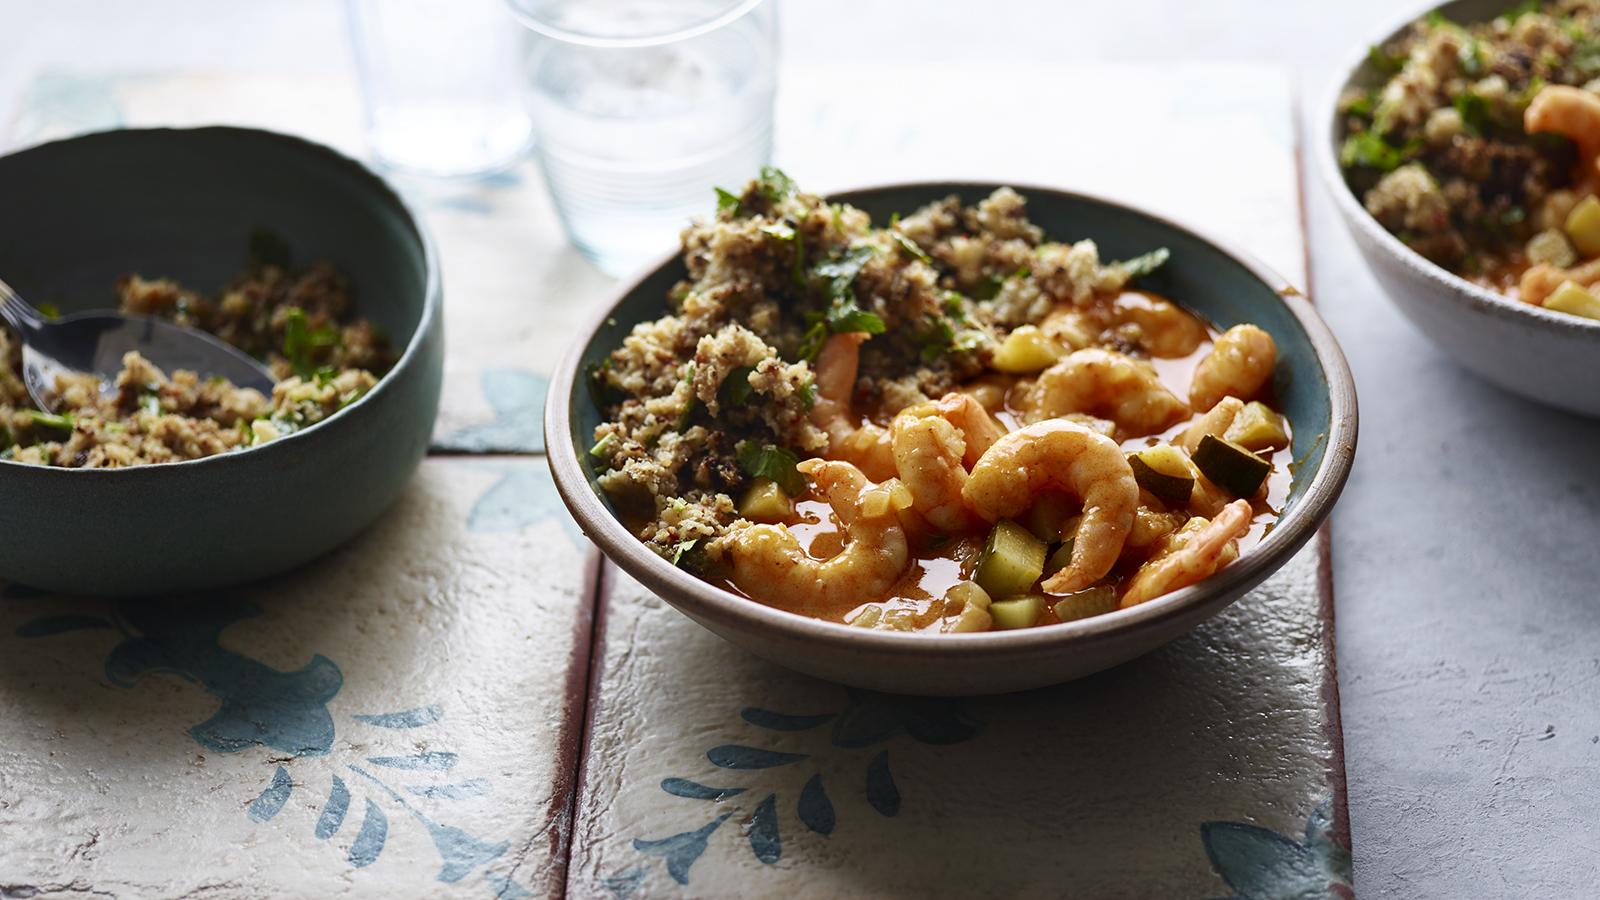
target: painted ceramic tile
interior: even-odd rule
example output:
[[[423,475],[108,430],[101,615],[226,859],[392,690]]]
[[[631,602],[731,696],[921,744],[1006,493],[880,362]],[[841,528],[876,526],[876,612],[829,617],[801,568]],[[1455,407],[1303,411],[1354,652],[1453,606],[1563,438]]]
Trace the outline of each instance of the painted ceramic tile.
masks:
[[[801,676],[755,658],[701,629],[614,568],[608,568],[600,624],[598,672],[570,874],[573,895],[632,897],[1135,896],[1321,896],[1349,880],[1348,854],[1332,829],[1337,778],[1322,691],[1331,676],[1317,603],[1318,555],[1311,547],[1255,592],[1192,634],[1121,668],[1056,688],[1003,697],[956,700],[898,697],[853,690]]]
[[[1197,632],[1135,663],[1061,688],[1002,698],[950,701],[891,697],[850,690],[789,673],[712,638],[617,572],[602,600],[597,670],[570,885],[579,895],[732,897],[961,896],[1323,896],[1350,881],[1340,758],[1321,593],[1325,561],[1310,548],[1267,584]],[[1082,187],[1207,221],[1298,281],[1304,273],[1288,82],[1279,70],[1233,66],[1151,67],[1100,73],[1093,96],[1070,90],[1086,73],[1071,66],[1001,70],[996,76],[1024,89],[1009,93],[947,69],[896,70],[896,83],[917,83],[891,121],[848,85],[884,80],[887,70],[866,65],[787,79],[780,107],[781,159],[793,176],[824,187],[960,175]],[[1023,133],[955,148],[938,137],[949,107],[980,109],[987,122],[1027,122]],[[1036,115],[1043,93],[1057,98],[1060,117]],[[1182,160],[1171,158],[1174,133],[1184,135]],[[816,132],[839,137],[825,147],[805,137]],[[878,148],[871,153],[838,153],[838,145]]]
[[[497,458],[427,462],[398,506],[356,541],[298,572],[242,589],[164,601],[111,602],[42,595],[14,585],[0,594],[0,882],[7,897],[60,891],[122,896],[517,896],[549,894],[560,883],[587,652],[592,567],[540,460]]]

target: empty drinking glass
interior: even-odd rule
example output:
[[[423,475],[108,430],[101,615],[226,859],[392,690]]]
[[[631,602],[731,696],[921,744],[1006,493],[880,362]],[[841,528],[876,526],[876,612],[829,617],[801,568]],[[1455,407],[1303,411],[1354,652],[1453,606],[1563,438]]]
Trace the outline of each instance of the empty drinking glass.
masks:
[[[736,189],[770,161],[776,61],[775,3],[758,0],[508,0],[529,29],[522,65],[535,132],[535,152],[571,242],[605,272],[616,275],[670,248],[689,217],[713,208],[713,186]]]
[[[527,148],[531,127],[518,90],[517,71],[521,29],[498,0],[346,0],[349,23],[365,99],[369,142],[374,157],[380,164],[421,174],[444,176],[487,174],[512,164]]]

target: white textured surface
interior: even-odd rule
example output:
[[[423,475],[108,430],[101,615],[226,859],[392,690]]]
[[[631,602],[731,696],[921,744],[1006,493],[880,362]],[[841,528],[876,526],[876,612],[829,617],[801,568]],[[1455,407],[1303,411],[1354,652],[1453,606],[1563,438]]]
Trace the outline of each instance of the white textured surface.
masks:
[[[1211,820],[1241,820],[1292,836],[1328,794],[1322,629],[1315,615],[1317,560],[1309,549],[1267,583],[1195,632],[1129,665],[1057,688],[950,704],[869,695],[801,676],[749,656],[697,627],[613,567],[609,570],[597,713],[591,726],[569,884],[574,896],[600,895],[602,886],[638,883],[638,895],[716,897],[1055,896],[1068,884],[1074,896],[1210,896],[1227,892],[1207,860],[1200,825]],[[635,844],[697,829],[727,813],[680,888],[658,858]],[[867,735],[930,707],[960,720],[937,732],[961,740],[934,744],[898,729],[864,746],[839,746],[840,720],[854,708],[855,734]],[[714,762],[715,748],[733,744],[806,756],[770,769],[738,769]],[[885,750],[900,799],[896,815],[886,817],[868,801],[868,764]],[[759,860],[750,843],[755,810],[772,794],[782,856],[771,865]],[[819,775],[836,817],[831,835],[810,829],[797,811],[803,785]],[[746,707],[835,718],[799,731],[774,731],[740,717]],[[718,801],[675,796],[662,789],[669,777],[743,792]]]
[[[12,897],[61,885],[99,896],[423,896],[481,896],[500,892],[505,880],[541,894],[556,886],[569,777],[572,712],[565,688],[572,654],[586,652],[585,561],[576,537],[554,507],[542,461],[497,459],[428,462],[396,509],[357,541],[296,573],[243,589],[167,602],[79,600],[9,591],[0,601],[0,836],[0,895]],[[349,791],[348,812],[334,834],[316,833],[338,777]],[[374,817],[387,820],[387,840],[362,842],[359,836]],[[292,784],[279,809],[267,816],[274,777]],[[361,719],[406,711],[401,721]]]

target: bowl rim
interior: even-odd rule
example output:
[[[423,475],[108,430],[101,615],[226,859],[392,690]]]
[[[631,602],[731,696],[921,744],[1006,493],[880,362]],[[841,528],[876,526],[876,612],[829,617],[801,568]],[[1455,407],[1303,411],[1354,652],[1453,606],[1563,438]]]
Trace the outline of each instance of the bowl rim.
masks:
[[[1300,500],[1280,518],[1263,541],[1209,579],[1136,606],[1049,627],[973,633],[908,633],[868,630],[788,612],[724,590],[670,564],[639,541],[607,510],[593,489],[570,433],[571,402],[584,351],[597,333],[647,277],[676,262],[682,252],[676,248],[623,282],[568,350],[552,378],[545,414],[546,447],[557,491],[585,532],[612,561],[648,586],[664,585],[655,592],[693,618],[744,630],[775,631],[795,640],[812,640],[857,651],[906,655],[978,656],[1046,651],[1076,642],[1123,638],[1189,615],[1214,611],[1218,598],[1232,600],[1282,566],[1320,527],[1342,490],[1352,466],[1359,428],[1354,378],[1334,335],[1303,294],[1267,266],[1224,240],[1166,216],[1092,194],[1034,184],[956,180],[923,180],[887,183],[830,192],[830,197],[915,189],[933,194],[1011,187],[1025,197],[1048,194],[1122,211],[1192,237],[1226,256],[1275,293],[1307,335],[1329,386],[1330,420],[1323,457]]]
[[[0,458],[0,473],[9,467],[43,478],[117,478],[128,480],[143,477],[162,477],[159,473],[205,466],[221,466],[248,454],[282,453],[295,448],[293,442],[321,430],[325,424],[337,421],[386,390],[395,375],[411,363],[442,313],[442,276],[437,247],[417,208],[407,201],[399,191],[369,165],[327,145],[298,135],[259,128],[230,125],[210,125],[191,127],[151,127],[111,128],[79,133],[10,150],[0,155],[2,159],[87,140],[103,140],[130,133],[185,135],[205,133],[230,133],[245,139],[280,143],[300,152],[346,168],[352,176],[363,179],[396,205],[417,237],[421,247],[424,270],[424,294],[421,314],[400,356],[371,389],[355,401],[307,427],[259,445],[194,459],[112,468],[45,466]]]
[[[1506,322],[1535,323],[1535,327],[1583,335],[1600,341],[1600,320],[1561,313],[1512,298],[1472,282],[1448,270],[1412,249],[1376,221],[1348,185],[1334,147],[1343,132],[1342,117],[1337,110],[1340,95],[1353,84],[1367,63],[1368,48],[1388,43],[1430,12],[1438,11],[1473,0],[1449,0],[1443,3],[1431,3],[1410,14],[1347,53],[1323,93],[1316,126],[1315,153],[1321,179],[1348,224],[1396,258],[1406,268],[1443,291],[1459,305]],[[1490,20],[1476,19],[1470,24]]]

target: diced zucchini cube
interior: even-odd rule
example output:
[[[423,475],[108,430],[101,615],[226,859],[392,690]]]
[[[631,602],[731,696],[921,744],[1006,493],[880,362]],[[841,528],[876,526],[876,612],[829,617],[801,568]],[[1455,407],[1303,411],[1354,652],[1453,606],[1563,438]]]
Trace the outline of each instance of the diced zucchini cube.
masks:
[[[1187,505],[1191,497],[1195,480],[1192,464],[1182,451],[1169,444],[1159,444],[1131,455],[1128,459],[1138,485],[1167,504],[1181,507]]]
[[[989,606],[989,612],[993,619],[995,627],[1001,629],[1013,629],[1030,627],[1036,623],[1042,612],[1045,601],[1038,595],[1025,595],[994,602]]]
[[[1119,606],[1115,590],[1111,586],[1101,585],[1073,593],[1056,602],[1053,609],[1058,620],[1065,622],[1111,612]]]
[[[1006,597],[1026,592],[1037,582],[1043,571],[1047,546],[1019,524],[1010,520],[1001,520],[991,531],[973,578],[990,597]]]
[[[1593,293],[1572,281],[1566,281],[1543,302],[1545,308],[1593,319],[1600,319],[1600,300]]]
[[[1046,562],[1043,573],[1043,577],[1050,577],[1070,564],[1075,540],[1069,536],[1065,541],[1058,546],[1050,555]]]
[[[1271,464],[1243,447],[1211,435],[1205,435],[1194,453],[1193,460],[1202,473],[1212,482],[1237,497],[1245,498],[1254,497],[1271,470]]]
[[[1568,237],[1579,253],[1585,258],[1600,256],[1600,200],[1591,194],[1578,203],[1567,217],[1564,227]]]
[[[1229,426],[1224,436],[1225,441],[1237,444],[1253,452],[1282,448],[1288,445],[1289,438],[1281,417],[1269,407],[1257,400],[1247,404]]]
[[[1011,331],[995,350],[991,365],[996,370],[1012,374],[1029,374],[1039,372],[1056,362],[1065,352],[1062,346],[1035,326],[1025,325]]]
[[[1030,532],[1040,540],[1048,544],[1056,543],[1062,539],[1062,529],[1065,524],[1076,512],[1076,505],[1066,495],[1052,491],[1038,495],[1026,516],[1026,523]]]
[[[740,499],[738,509],[740,515],[748,519],[765,522],[778,522],[788,519],[793,513],[792,502],[788,495],[778,484],[767,478],[759,477],[753,480]]]

